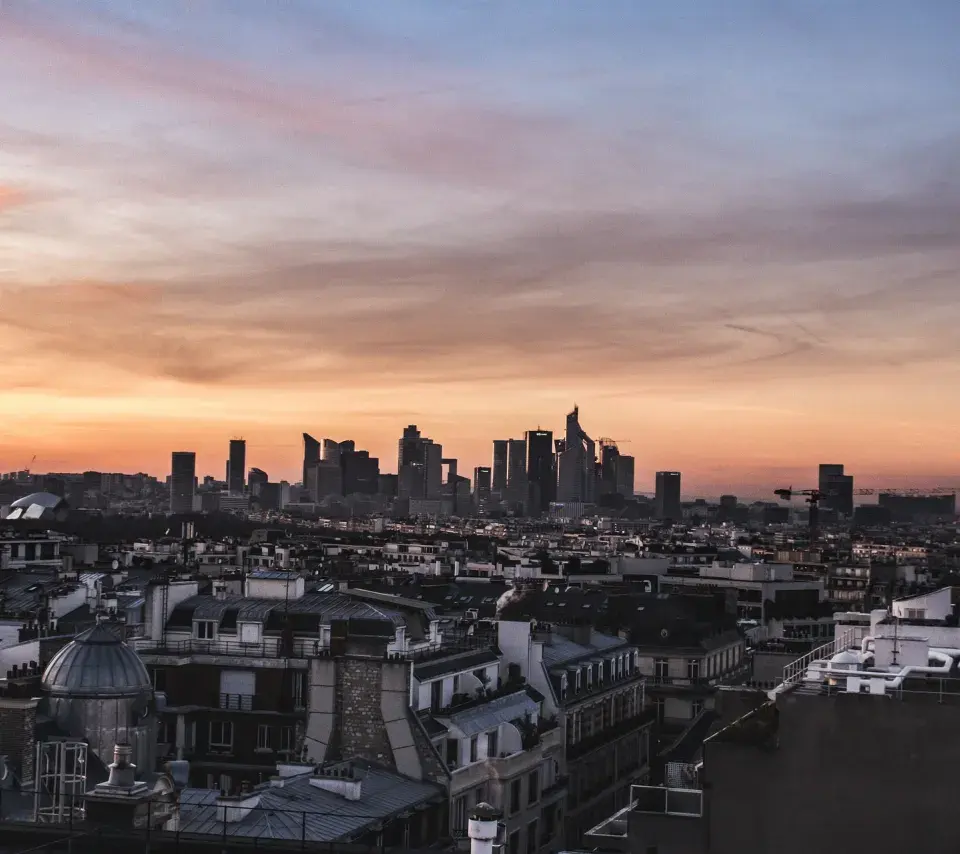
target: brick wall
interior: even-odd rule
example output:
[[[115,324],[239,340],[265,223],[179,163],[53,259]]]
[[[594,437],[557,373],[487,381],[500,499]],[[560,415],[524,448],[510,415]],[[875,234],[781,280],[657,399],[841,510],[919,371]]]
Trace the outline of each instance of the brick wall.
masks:
[[[8,757],[11,766],[22,782],[31,782],[34,777],[35,751],[35,736],[37,699],[0,698],[0,754]]]
[[[383,661],[344,658],[337,661],[337,681],[335,725],[337,732],[336,745],[341,758],[346,759],[360,757],[391,767],[395,767],[393,754],[384,723],[381,705]]]

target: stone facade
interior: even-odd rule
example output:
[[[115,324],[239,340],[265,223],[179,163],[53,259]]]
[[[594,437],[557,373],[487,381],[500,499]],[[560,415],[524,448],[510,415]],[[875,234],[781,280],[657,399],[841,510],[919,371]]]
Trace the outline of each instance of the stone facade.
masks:
[[[337,661],[336,721],[337,737],[335,741],[340,757],[344,759],[360,757],[392,768],[396,767],[392,749],[387,735],[382,713],[381,700],[384,662],[380,660],[344,658]]]
[[[30,783],[34,780],[36,714],[38,699],[0,698],[0,755],[5,755],[14,771],[23,783]]]

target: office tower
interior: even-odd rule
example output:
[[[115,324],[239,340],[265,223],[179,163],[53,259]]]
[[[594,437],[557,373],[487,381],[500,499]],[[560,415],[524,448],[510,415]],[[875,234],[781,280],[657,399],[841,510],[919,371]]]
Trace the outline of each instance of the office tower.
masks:
[[[249,489],[251,496],[258,496],[260,493],[264,484],[266,484],[269,480],[267,473],[257,468],[251,468],[249,472],[248,483]]]
[[[442,446],[430,439],[422,436],[416,425],[408,425],[398,443],[398,490],[400,498],[439,500],[442,493]]]
[[[494,440],[493,445],[493,458],[491,490],[503,495],[507,489],[508,477],[508,440]]]
[[[473,480],[474,482],[474,499],[476,504],[479,509],[489,501],[491,496],[492,482],[492,471],[490,467],[475,467]]]
[[[656,473],[655,514],[658,519],[677,521],[682,520],[681,491],[681,472],[660,471]]]
[[[172,452],[170,490],[170,513],[175,514],[181,514],[192,513],[196,486],[196,452]]]
[[[577,406],[567,415],[563,453],[558,456],[557,500],[561,502],[592,503],[596,497],[596,485],[595,462],[596,458],[595,443],[585,432],[579,422],[579,411]]]
[[[529,500],[529,482],[527,476],[527,447],[525,439],[508,439],[507,444],[507,484],[505,497],[513,505],[519,505],[524,513],[526,512]]]
[[[320,501],[330,497],[343,496],[343,472],[339,462],[321,461],[314,465],[309,474],[311,500]]]
[[[846,516],[852,516],[854,511],[854,484],[853,477],[844,473],[844,464],[820,464],[819,469],[819,480],[818,489],[824,496],[821,503],[824,507]]]
[[[429,500],[437,500],[441,498],[443,482],[442,473],[443,461],[441,445],[425,439],[426,444],[424,449],[425,463],[425,497]]]
[[[635,460],[632,455],[618,455],[616,478],[616,492],[621,495],[627,498],[633,498],[635,494]]]
[[[357,494],[374,495],[378,492],[380,475],[379,468],[379,459],[371,456],[367,450],[344,450],[342,446],[347,443],[342,443],[340,453],[340,465],[343,476],[343,494],[348,496]]]
[[[527,478],[529,482],[530,500],[530,514],[539,515],[549,509],[550,505],[557,497],[557,473],[554,455],[554,443],[552,431],[538,430],[526,432],[527,460]]]
[[[321,454],[320,459],[324,462],[335,464],[339,464],[340,460],[341,447],[341,443],[330,439],[322,439]]]
[[[228,491],[232,494],[243,494],[245,488],[246,458],[246,444],[244,439],[231,439],[229,445],[228,478]]]
[[[308,482],[310,469],[320,461],[321,457],[321,446],[319,441],[307,433],[303,433],[303,452],[302,483],[304,487],[310,488]]]
[[[396,498],[398,494],[398,475],[390,473],[381,473],[378,482],[378,494],[387,498]]]
[[[618,493],[618,475],[620,455],[617,445],[609,441],[601,440],[600,457],[601,474],[600,479],[601,486],[600,491],[601,495],[610,495]]]

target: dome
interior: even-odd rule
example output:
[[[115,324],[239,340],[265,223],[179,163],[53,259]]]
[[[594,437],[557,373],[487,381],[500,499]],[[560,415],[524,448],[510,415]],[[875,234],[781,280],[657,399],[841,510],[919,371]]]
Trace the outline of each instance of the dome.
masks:
[[[846,650],[836,653],[830,660],[831,667],[859,667],[860,661],[856,653],[850,650]]]
[[[70,508],[67,502],[61,497],[45,492],[36,492],[18,499],[10,504],[5,518],[10,521],[21,519],[26,520],[47,518],[64,513]]]
[[[130,697],[153,691],[150,677],[138,654],[108,628],[100,624],[80,634],[53,657],[43,674],[42,687],[49,695],[74,698],[85,697]]]
[[[34,505],[39,505],[47,509],[58,509],[64,502],[63,498],[47,492],[36,492],[21,498],[11,503],[11,508],[25,508]]]

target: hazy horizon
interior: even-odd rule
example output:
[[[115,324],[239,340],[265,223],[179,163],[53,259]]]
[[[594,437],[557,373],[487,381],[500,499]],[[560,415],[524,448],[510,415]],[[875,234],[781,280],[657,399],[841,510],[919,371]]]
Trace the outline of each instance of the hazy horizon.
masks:
[[[473,3],[219,0],[133,4],[112,0],[5,0],[0,6],[0,322],[0,470],[20,470],[36,454],[36,469],[169,472],[171,450],[196,450],[199,471],[221,474],[231,436],[248,438],[248,461],[278,479],[298,480],[300,433],[354,440],[393,469],[402,427],[415,422],[468,472],[491,461],[491,442],[542,426],[557,430],[575,400],[589,435],[613,437],[636,459],[637,490],[652,490],[655,470],[680,470],[686,494],[763,493],[782,486],[814,487],[818,462],[843,462],[860,487],[959,485],[960,275],[960,5],[946,0],[759,2]]]

